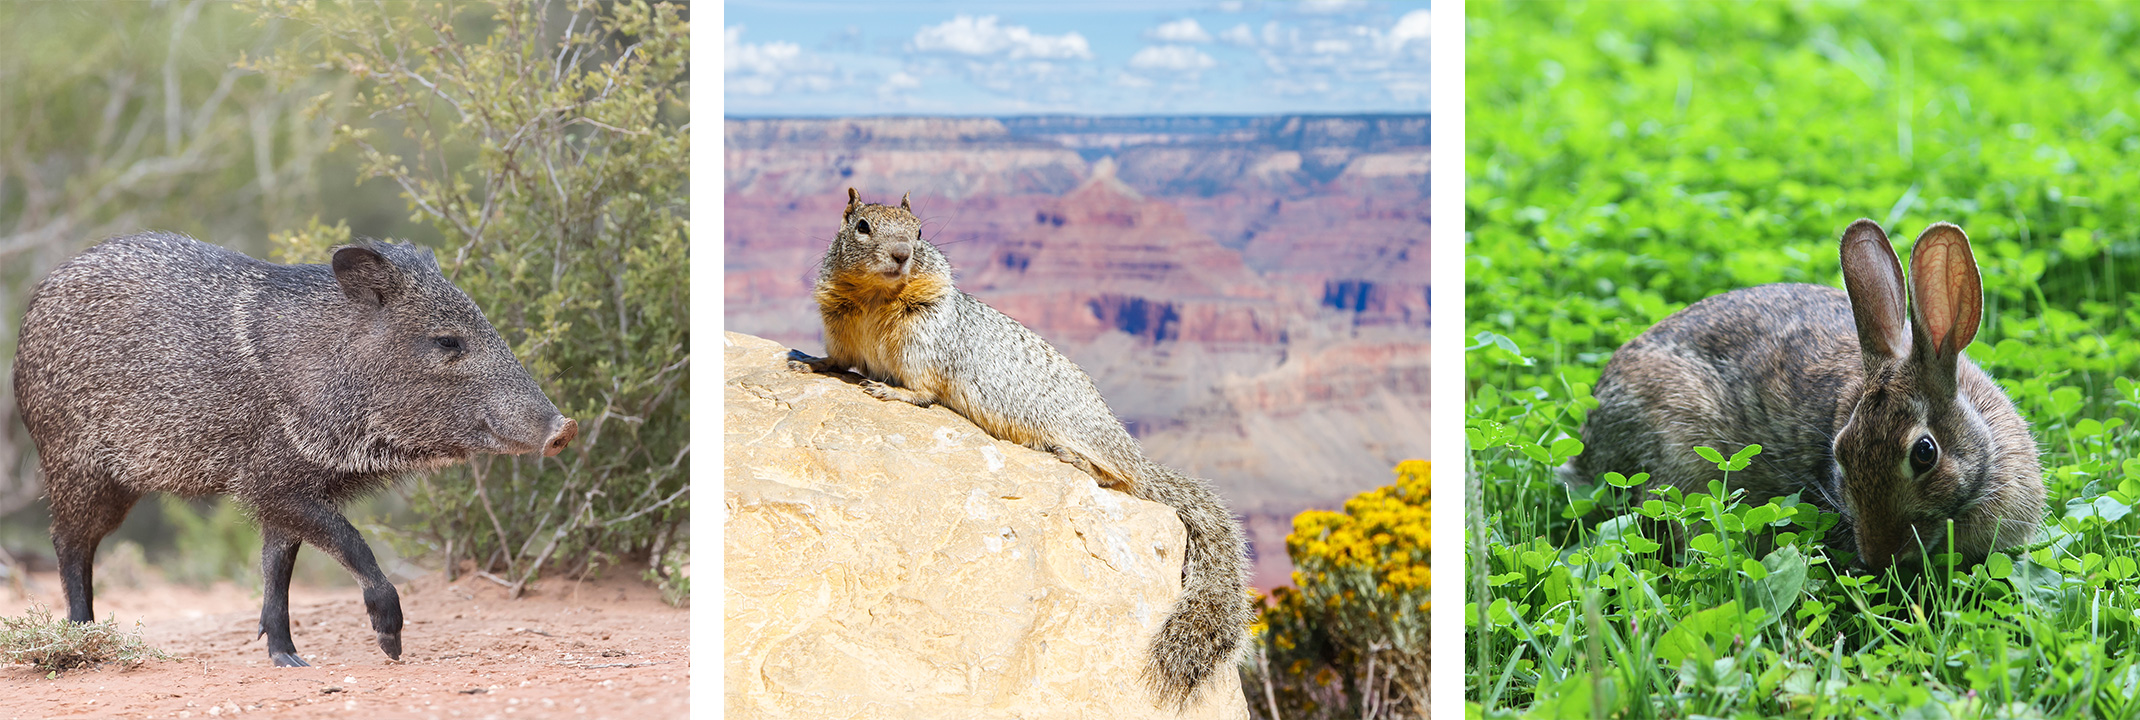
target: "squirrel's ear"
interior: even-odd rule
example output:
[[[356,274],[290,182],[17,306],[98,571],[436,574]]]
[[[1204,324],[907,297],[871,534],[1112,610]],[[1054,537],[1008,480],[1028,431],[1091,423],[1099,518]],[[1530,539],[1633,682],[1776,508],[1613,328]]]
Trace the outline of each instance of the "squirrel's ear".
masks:
[[[849,202],[845,210],[845,216],[852,216],[861,204],[858,193],[853,187],[848,188],[849,196]]]
[[[332,257],[331,268],[346,296],[353,301],[372,307],[381,307],[399,295],[402,288],[402,272],[375,249],[362,246],[344,246],[335,249]]]
[[[911,212],[911,209],[908,200],[909,193],[903,193],[900,208]]]

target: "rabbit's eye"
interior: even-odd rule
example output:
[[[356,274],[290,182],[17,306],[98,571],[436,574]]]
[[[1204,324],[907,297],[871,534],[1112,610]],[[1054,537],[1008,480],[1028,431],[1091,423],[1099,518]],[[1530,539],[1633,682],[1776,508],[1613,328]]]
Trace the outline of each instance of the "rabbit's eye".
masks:
[[[1928,471],[1938,459],[1939,450],[1931,436],[1927,435],[1919,438],[1912,448],[1910,458],[1914,472],[1920,475]]]
[[[872,234],[872,229],[871,224],[865,219],[857,219],[855,226],[857,232],[861,234]]]

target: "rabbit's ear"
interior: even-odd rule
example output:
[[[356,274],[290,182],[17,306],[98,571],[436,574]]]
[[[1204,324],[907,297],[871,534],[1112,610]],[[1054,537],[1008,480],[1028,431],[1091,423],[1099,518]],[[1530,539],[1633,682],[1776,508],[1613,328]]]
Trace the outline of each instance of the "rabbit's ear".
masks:
[[[1956,360],[1963,349],[1972,342],[1980,324],[1982,303],[1981,278],[1966,236],[1958,226],[1942,222],[1928,227],[1919,237],[1912,252],[1911,283],[1917,359],[1928,364],[1933,376],[1950,386],[1955,382]]]
[[[1860,347],[1868,373],[1889,361],[1906,356],[1910,350],[1904,313],[1903,277],[1897,257],[1880,227],[1870,219],[1859,219],[1846,228],[1841,240],[1841,263],[1856,325]]]

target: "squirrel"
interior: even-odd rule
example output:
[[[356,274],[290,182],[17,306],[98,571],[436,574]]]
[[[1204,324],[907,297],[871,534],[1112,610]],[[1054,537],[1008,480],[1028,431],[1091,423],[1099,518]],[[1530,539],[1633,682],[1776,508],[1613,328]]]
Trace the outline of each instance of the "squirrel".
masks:
[[[1184,475],[1148,459],[1082,369],[1025,326],[954,286],[951,264],[939,250],[920,236],[920,224],[904,195],[898,207],[863,203],[852,187],[840,230],[821,262],[814,293],[825,326],[823,359],[792,351],[790,367],[799,372],[835,373],[851,368],[867,378],[860,386],[873,397],[921,405],[944,404],[997,438],[1047,452],[1093,476],[1100,485],[1172,507],[1187,529],[1183,591],[1150,646],[1144,680],[1157,694],[1160,707],[1186,708],[1202,683],[1234,661],[1253,614],[1245,593],[1244,535],[1225,504],[1206,481]]]

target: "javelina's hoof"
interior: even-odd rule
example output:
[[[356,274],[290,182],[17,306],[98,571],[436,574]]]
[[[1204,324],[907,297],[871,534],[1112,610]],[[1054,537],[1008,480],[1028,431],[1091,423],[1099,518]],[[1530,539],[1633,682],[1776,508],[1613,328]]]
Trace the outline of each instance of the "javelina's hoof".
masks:
[[[294,653],[290,653],[270,652],[271,659],[276,667],[310,667],[310,665],[302,660]]]
[[[378,643],[383,652],[391,659],[398,660],[401,654],[401,638],[399,632],[391,633],[380,632],[376,633]]]
[[[566,418],[563,427],[550,437],[545,444],[543,455],[547,457],[556,455],[564,449],[577,436],[578,430],[576,419]]]

